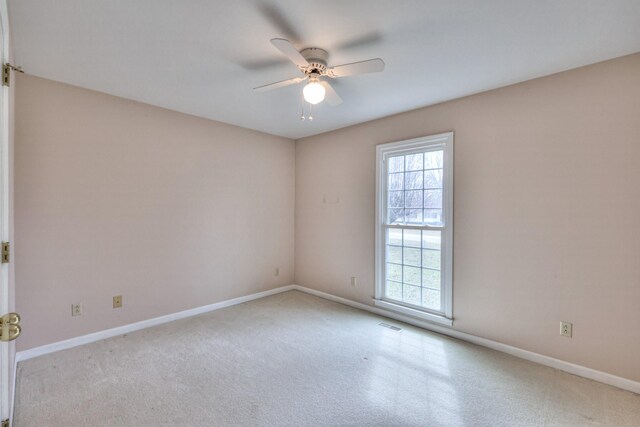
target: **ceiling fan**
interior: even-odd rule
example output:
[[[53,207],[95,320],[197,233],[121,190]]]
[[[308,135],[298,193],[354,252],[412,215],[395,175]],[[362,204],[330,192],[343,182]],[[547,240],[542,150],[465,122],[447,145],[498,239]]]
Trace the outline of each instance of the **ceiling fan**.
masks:
[[[326,98],[328,104],[335,107],[343,101],[330,84],[321,78],[337,78],[368,73],[380,72],[384,70],[385,64],[383,60],[378,58],[335,66],[328,68],[327,62],[329,55],[327,51],[316,47],[307,48],[299,51],[286,39],[276,38],[270,40],[277,49],[293,62],[304,75],[254,88],[255,92],[262,92],[308,81],[303,90],[304,99],[311,104],[318,104]]]

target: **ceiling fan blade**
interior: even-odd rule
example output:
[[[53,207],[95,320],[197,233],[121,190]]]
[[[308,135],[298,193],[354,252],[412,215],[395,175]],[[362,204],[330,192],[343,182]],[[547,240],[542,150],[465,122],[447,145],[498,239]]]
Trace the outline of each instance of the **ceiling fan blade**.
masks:
[[[324,81],[320,82],[325,89],[325,98],[327,102],[330,106],[335,106],[340,105],[343,101],[342,99],[328,82]]]
[[[271,43],[287,57],[295,64],[300,67],[306,67],[310,64],[308,62],[300,53],[288,40],[284,39],[275,38],[271,39]]]
[[[380,72],[384,70],[385,64],[383,60],[379,58],[358,62],[336,66],[327,70],[327,74],[332,77],[343,77],[361,74]]]
[[[298,77],[285,80],[265,85],[253,88],[253,90],[257,92],[263,92],[299,83],[305,80],[306,76],[304,77]]]

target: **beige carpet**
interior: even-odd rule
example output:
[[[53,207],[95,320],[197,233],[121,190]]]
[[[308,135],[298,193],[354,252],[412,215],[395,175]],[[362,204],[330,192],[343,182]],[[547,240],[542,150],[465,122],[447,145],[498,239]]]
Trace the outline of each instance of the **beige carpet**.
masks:
[[[640,396],[499,353],[412,327],[296,291],[292,291],[215,312],[19,363],[15,426],[143,426],[300,425],[437,426],[583,426],[591,425],[640,426]],[[399,332],[378,324],[382,322],[402,327]]]

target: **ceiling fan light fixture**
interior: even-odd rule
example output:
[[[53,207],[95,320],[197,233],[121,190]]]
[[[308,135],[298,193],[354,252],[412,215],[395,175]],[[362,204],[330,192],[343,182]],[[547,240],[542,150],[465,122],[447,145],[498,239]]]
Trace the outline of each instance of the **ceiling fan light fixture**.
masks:
[[[317,80],[312,80],[304,87],[303,92],[304,99],[309,103],[314,105],[319,103],[324,100],[326,91],[323,85]]]
[[[303,75],[274,83],[255,87],[254,91],[263,92],[300,83],[308,79],[308,82],[303,89],[303,99],[311,105],[317,104],[326,99],[328,105],[334,107],[344,102],[327,80],[344,77],[384,71],[385,65],[384,60],[377,58],[329,67],[327,63],[329,54],[326,50],[315,47],[306,48],[299,52],[288,39],[275,38],[271,40],[272,45],[291,61]],[[321,82],[320,78],[325,78]],[[305,119],[303,114],[301,119]],[[307,119],[311,120],[311,116]]]

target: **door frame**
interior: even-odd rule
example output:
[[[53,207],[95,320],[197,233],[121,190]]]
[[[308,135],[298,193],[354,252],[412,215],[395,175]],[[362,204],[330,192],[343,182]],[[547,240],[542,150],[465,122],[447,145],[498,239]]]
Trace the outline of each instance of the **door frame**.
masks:
[[[11,164],[9,119],[10,97],[9,87],[2,85],[0,89],[0,241],[5,242],[11,242],[11,229],[10,225],[11,205]],[[0,342],[0,420],[11,419],[13,412],[13,398],[15,373],[11,365],[15,365],[15,344],[11,342]],[[11,287],[10,263],[2,263],[0,267],[0,315],[13,311],[13,293]],[[10,45],[7,0],[0,0],[0,21],[2,40],[0,59],[3,65],[10,62]]]

